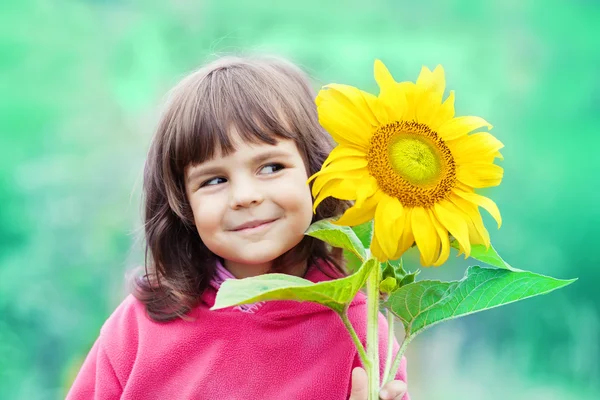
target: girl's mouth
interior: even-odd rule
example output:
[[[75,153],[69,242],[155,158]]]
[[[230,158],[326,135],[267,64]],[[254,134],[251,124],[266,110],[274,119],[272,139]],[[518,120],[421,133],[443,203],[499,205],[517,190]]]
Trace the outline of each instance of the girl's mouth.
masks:
[[[271,225],[277,219],[267,219],[265,220],[255,220],[247,222],[238,226],[233,229],[233,231],[238,232],[256,232],[261,230]]]

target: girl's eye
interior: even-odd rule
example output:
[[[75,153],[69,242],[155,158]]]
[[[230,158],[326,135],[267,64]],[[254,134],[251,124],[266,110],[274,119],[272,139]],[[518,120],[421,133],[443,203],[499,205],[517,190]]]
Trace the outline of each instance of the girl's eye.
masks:
[[[272,174],[281,170],[285,168],[284,167],[283,165],[279,163],[272,163],[274,164],[269,164],[264,166],[260,171],[261,174]]]
[[[202,183],[200,186],[200,187],[211,186],[217,185],[225,182],[227,180],[224,178],[220,177],[216,177]]]

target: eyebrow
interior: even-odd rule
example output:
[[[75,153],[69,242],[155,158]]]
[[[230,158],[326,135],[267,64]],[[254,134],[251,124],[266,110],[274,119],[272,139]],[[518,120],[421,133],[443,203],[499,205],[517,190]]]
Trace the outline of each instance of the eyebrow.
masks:
[[[259,164],[271,158],[280,157],[289,157],[289,153],[284,151],[278,150],[270,150],[263,153],[259,154],[252,158],[249,162],[251,164]],[[189,184],[200,176],[205,175],[210,175],[222,173],[223,168],[219,166],[212,167],[199,167],[188,176],[187,181]]]

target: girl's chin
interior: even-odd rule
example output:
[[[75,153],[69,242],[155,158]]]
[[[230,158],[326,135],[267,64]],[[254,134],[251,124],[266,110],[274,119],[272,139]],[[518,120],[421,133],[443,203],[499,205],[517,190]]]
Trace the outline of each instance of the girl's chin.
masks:
[[[260,264],[251,264],[240,262],[229,261],[225,260],[225,266],[236,278],[240,279],[255,276],[261,275],[269,272],[272,264],[272,262],[267,262]]]

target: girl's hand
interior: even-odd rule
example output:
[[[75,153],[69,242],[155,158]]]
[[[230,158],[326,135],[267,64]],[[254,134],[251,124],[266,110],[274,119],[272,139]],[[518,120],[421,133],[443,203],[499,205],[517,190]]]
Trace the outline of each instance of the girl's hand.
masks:
[[[352,378],[351,391],[349,400],[367,400],[368,396],[368,379],[366,371],[362,368],[358,367],[353,369],[352,374]],[[380,399],[385,400],[401,400],[407,390],[407,386],[405,382],[398,380],[393,380],[385,385],[380,392]]]

